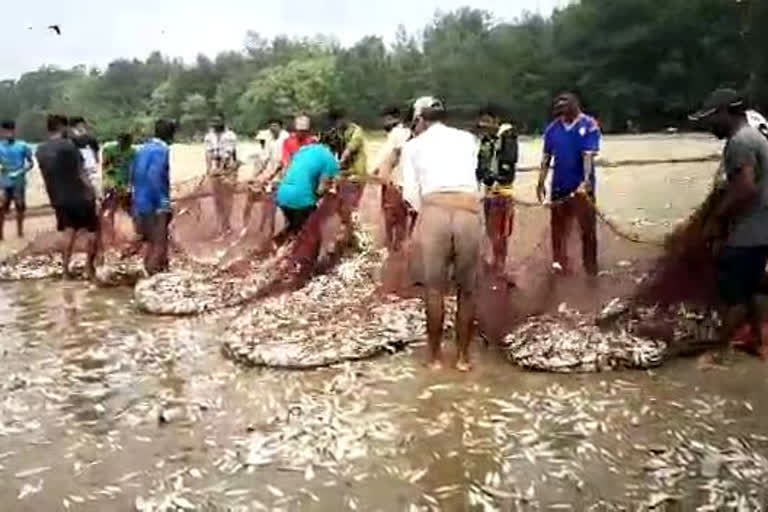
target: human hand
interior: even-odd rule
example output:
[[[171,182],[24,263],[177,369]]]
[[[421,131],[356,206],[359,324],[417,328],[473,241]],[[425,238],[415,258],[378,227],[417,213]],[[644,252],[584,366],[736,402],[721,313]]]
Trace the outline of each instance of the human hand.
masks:
[[[544,181],[541,179],[538,183],[536,191],[538,202],[543,203],[545,199],[546,195],[546,185]]]

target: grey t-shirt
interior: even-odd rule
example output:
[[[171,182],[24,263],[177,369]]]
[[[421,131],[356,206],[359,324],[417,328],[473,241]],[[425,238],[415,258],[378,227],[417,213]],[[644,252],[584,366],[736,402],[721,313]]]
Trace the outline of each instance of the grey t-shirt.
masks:
[[[730,138],[725,146],[723,158],[723,166],[729,181],[733,179],[745,165],[753,165],[756,183],[759,190],[759,195],[739,216],[732,221],[727,242],[728,246],[737,247],[768,246],[768,140],[756,129],[748,125],[743,127]]]

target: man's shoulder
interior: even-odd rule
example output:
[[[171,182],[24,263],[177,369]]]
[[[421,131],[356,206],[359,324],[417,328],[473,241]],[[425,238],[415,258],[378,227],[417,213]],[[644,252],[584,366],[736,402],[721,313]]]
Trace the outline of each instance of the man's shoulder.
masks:
[[[589,132],[599,131],[600,127],[598,121],[594,117],[584,113],[582,113],[578,120],[579,126],[585,128]]]

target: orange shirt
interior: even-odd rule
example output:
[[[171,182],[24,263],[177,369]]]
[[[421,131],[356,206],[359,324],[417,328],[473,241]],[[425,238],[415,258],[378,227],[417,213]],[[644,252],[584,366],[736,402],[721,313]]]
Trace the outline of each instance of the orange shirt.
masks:
[[[303,146],[317,142],[316,138],[310,134],[306,134],[292,133],[285,141],[283,145],[282,158],[282,168],[286,170],[294,154]]]

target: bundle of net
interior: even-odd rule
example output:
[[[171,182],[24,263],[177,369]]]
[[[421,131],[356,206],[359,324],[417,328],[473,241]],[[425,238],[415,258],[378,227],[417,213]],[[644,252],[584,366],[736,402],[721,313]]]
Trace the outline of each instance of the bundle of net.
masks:
[[[346,254],[354,252],[357,230],[352,228],[354,214],[359,204],[363,186],[357,183],[341,182],[336,193],[323,197],[299,234],[284,245],[276,246],[274,234],[282,231],[284,222],[270,195],[236,190],[228,197],[234,199],[229,215],[230,225],[221,224],[221,205],[214,194],[191,195],[176,203],[176,211],[172,229],[173,240],[198,265],[191,268],[181,268],[153,276],[138,283],[134,292],[137,305],[144,312],[160,315],[193,315],[238,306],[301,287],[314,275],[328,271]]]
[[[485,218],[487,240],[476,289],[478,331],[484,339],[500,346],[510,362],[528,369],[559,372],[601,371],[624,368],[651,368],[674,356],[698,353],[711,347],[720,321],[715,312],[715,257],[703,234],[703,226],[721,195],[713,191],[686,220],[660,237],[639,233],[630,225],[611,220],[589,196],[576,194],[561,202],[542,204],[514,199],[512,227],[507,246],[507,258],[501,269],[493,264],[491,248],[495,237],[502,236],[494,220],[505,208],[503,201],[486,199]],[[411,298],[415,290],[409,286],[407,267],[416,247],[412,246],[391,254],[383,266],[381,279],[387,291]],[[593,245],[590,224],[595,224]]]

